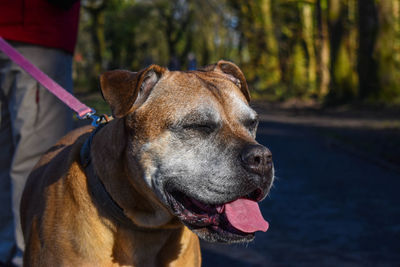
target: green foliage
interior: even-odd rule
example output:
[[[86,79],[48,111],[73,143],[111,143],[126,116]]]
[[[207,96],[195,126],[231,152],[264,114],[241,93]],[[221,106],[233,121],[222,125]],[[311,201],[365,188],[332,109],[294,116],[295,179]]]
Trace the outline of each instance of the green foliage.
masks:
[[[252,1],[230,0],[210,0],[206,1],[192,0],[82,0],[80,32],[75,63],[75,82],[82,91],[97,90],[98,75],[106,69],[123,68],[136,71],[152,63],[168,66],[173,69],[187,69],[195,58],[198,66],[214,63],[221,58],[234,61],[243,69],[254,96],[277,100],[292,98],[313,98],[331,103],[342,103],[356,101],[400,103],[400,0],[256,0]]]

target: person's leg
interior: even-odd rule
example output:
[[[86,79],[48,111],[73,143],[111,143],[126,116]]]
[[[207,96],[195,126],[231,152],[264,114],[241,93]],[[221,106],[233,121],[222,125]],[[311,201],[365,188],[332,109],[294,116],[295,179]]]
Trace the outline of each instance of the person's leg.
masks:
[[[10,169],[12,160],[13,151],[14,151],[13,147],[11,126],[10,115],[8,109],[8,98],[10,90],[12,78],[11,77],[13,74],[9,72],[11,63],[7,57],[4,54],[0,53],[0,201],[1,205],[0,214],[0,264],[11,261],[13,253],[16,249],[14,234],[14,223],[12,210]]]
[[[15,149],[10,173],[12,185],[12,204],[16,230],[15,235],[19,254],[13,261],[15,264],[20,265],[24,244],[20,221],[19,211],[20,201],[27,177],[34,166],[38,161],[43,153],[55,143],[72,128],[72,113],[69,108],[34,80],[26,73],[21,71],[11,98],[10,112],[11,116],[13,142]],[[63,87],[70,91],[72,90],[72,56],[65,53],[59,50],[45,48],[34,46],[21,45],[16,48],[35,65]],[[20,68],[15,65],[17,71]]]

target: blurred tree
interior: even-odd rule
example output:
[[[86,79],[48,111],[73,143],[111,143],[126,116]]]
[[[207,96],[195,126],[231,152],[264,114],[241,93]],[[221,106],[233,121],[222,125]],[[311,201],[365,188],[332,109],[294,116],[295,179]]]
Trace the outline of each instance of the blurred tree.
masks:
[[[328,21],[330,36],[330,56],[331,62],[330,69],[331,83],[327,101],[334,104],[355,99],[357,95],[358,87],[357,65],[355,58],[357,47],[357,38],[355,14],[356,8],[356,0],[329,0],[328,5]]]
[[[378,23],[379,27],[377,31],[377,36],[373,57],[377,64],[377,74],[379,83],[377,88],[373,88],[371,95],[362,95],[368,98],[368,100],[373,102],[377,100],[384,102],[392,102],[396,100],[400,100],[400,85],[399,81],[400,75],[400,63],[399,54],[400,50],[399,41],[400,34],[399,27],[399,0],[381,0],[375,1],[378,14]]]
[[[161,27],[163,28],[168,49],[169,57],[170,57],[169,68],[173,70],[178,70],[190,51],[192,44],[193,37],[190,28],[193,22],[193,4],[188,1],[182,0],[175,0],[171,1],[157,1],[155,5],[159,14],[160,18],[159,22]],[[179,47],[184,37],[186,39],[183,46]]]
[[[313,46],[312,51],[308,53],[307,43],[313,42],[314,34],[312,33],[308,35],[304,32],[306,27],[312,30],[315,26],[308,24],[310,23],[310,19],[304,17],[303,8],[306,5],[312,4],[311,2],[287,1],[281,1],[279,2],[275,2],[275,22],[279,33],[278,37],[279,45],[279,58],[282,76],[281,85],[277,91],[277,94],[284,98],[293,97],[302,97],[307,95],[310,85],[309,80],[308,69],[312,60],[315,64],[315,57],[310,60],[310,55],[312,58],[315,54]],[[307,27],[303,23],[308,23]],[[304,9],[307,10],[308,6]]]
[[[363,99],[373,96],[377,96],[379,88],[379,84],[376,59],[373,57],[378,30],[378,17],[375,0],[364,0],[363,2],[359,1],[358,4],[359,22],[358,20],[359,39],[358,62],[358,68],[360,92],[359,97]]]
[[[160,64],[166,64],[166,61],[160,61],[160,59],[165,57],[165,48],[162,44],[164,40],[161,36],[162,32],[159,28],[157,22],[157,15],[152,5],[146,2],[138,2],[122,0],[112,0],[109,4],[106,14],[106,18],[107,24],[105,29],[107,41],[107,45],[109,52],[107,59],[107,68],[124,68],[137,70],[153,63],[154,54],[160,55],[157,59]],[[157,47],[156,54],[152,49],[152,47]]]
[[[311,98],[333,104],[339,104],[353,101],[386,102],[400,102],[400,85],[396,78],[400,76],[400,0],[257,0],[251,1],[229,0],[107,0],[82,0],[83,7],[77,51],[75,75],[79,85],[97,89],[98,74],[108,68],[125,68],[137,70],[153,63],[168,65],[172,69],[187,69],[190,55],[190,69],[194,67],[193,62],[202,65],[210,64],[222,58],[237,62],[245,73],[254,96],[272,99]]]
[[[94,70],[93,68],[94,73],[101,73],[103,70],[103,55],[105,55],[106,50],[104,34],[104,23],[105,25],[104,16],[104,12],[106,8],[107,4],[107,0],[82,0],[82,5],[85,10],[90,17],[89,30],[93,46],[93,56]]]
[[[260,92],[278,84],[281,79],[281,72],[279,64],[278,45],[275,34],[273,22],[273,17],[271,4],[271,0],[265,0],[247,1],[233,0],[227,2],[231,5],[239,19],[238,28],[242,35],[242,52],[243,50],[243,45],[246,46],[249,57],[248,61],[242,58],[242,66],[247,74],[248,79]]]
[[[399,98],[400,90],[400,85],[398,79],[400,76],[400,46],[399,39],[400,35],[399,24],[399,7],[400,3],[398,0],[388,1],[379,1],[367,0],[363,2],[359,1],[358,5],[359,19],[359,41],[358,64],[358,69],[360,85],[360,99],[370,102],[375,102],[379,101],[386,102],[392,102]]]
[[[315,44],[317,53],[317,68],[316,72],[317,78],[317,86],[319,91],[318,93],[319,99],[323,99],[327,95],[329,91],[330,77],[330,66],[329,68],[330,60],[329,42],[328,19],[328,0],[317,0],[316,5],[316,19],[317,27],[318,31]]]
[[[308,2],[300,3],[301,14],[302,34],[304,42],[307,58],[307,72],[306,74],[308,79],[307,81],[308,87],[305,94],[309,96],[312,95],[317,96],[318,94],[317,90],[316,77],[317,70],[316,65],[315,44],[316,40],[314,38],[315,34],[314,23],[314,18],[313,13],[314,15],[315,1],[310,1]]]

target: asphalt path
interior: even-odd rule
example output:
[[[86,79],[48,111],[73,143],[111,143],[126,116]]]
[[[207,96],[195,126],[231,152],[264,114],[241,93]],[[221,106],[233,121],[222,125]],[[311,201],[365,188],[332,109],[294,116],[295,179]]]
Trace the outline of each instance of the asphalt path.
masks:
[[[313,126],[266,120],[260,122],[257,138],[260,143],[268,147],[272,151],[277,178],[269,196],[260,205],[263,215],[270,224],[269,230],[265,233],[257,233],[254,241],[248,244],[232,245],[221,245],[202,242],[203,267],[224,266],[234,267],[269,266],[400,266],[400,173],[373,162],[364,157],[360,157],[334,144],[327,136],[323,135]]]

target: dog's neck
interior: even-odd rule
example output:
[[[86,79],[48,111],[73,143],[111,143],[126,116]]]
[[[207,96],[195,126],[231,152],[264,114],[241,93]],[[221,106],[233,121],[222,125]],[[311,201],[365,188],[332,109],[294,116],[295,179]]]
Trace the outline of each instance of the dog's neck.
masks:
[[[136,227],[150,230],[153,229],[166,229],[183,227],[179,220],[172,215],[168,210],[157,198],[154,193],[145,183],[141,176],[140,168],[134,168],[137,173],[132,173],[126,161],[128,151],[126,151],[127,134],[124,125],[123,119],[114,119],[95,134],[91,146],[91,163],[94,172],[103,184],[105,189],[118,206],[122,208],[126,217],[129,218]]]
[[[119,225],[129,228],[136,229],[140,229],[125,215],[124,211],[116,202],[108,192],[105,187],[102,181],[94,170],[93,164],[91,164],[91,146],[93,139],[97,132],[105,126],[109,121],[102,123],[95,128],[90,135],[85,141],[82,146],[80,150],[80,164],[84,167],[85,173],[87,178],[88,190],[92,199],[96,206],[101,208],[104,212],[104,216],[115,222]]]

